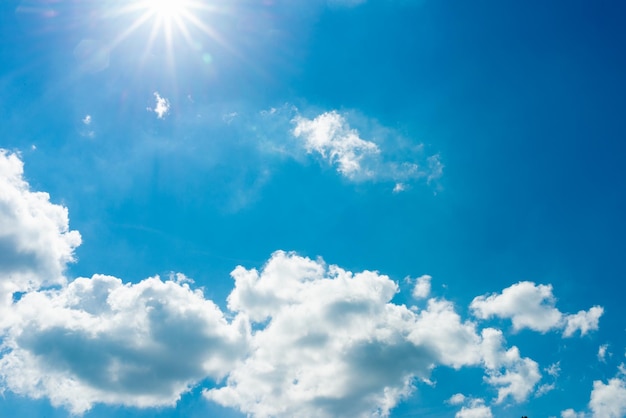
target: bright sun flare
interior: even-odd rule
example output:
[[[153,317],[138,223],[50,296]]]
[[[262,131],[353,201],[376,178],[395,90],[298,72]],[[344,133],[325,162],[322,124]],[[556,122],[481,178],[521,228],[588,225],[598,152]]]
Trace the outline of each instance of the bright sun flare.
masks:
[[[130,16],[132,20],[128,26],[119,34],[110,47],[114,47],[141,28],[146,26],[150,28],[148,33],[147,44],[144,50],[147,57],[153,45],[158,39],[164,39],[169,63],[173,65],[175,60],[174,54],[176,38],[181,36],[188,46],[196,47],[200,44],[198,40],[204,36],[221,45],[230,49],[227,42],[211,25],[211,18],[216,15],[225,13],[228,8],[216,5],[214,0],[115,0],[122,4],[118,7],[113,9],[109,16],[113,17]]]
[[[181,0],[151,0],[148,4],[148,9],[158,17],[162,19],[172,19],[178,17],[186,11],[187,5],[185,1]]]

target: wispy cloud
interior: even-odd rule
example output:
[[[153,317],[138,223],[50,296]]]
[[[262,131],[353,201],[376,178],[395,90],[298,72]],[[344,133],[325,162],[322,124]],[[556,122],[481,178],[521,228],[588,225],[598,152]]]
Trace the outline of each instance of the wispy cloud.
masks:
[[[422,144],[414,145],[408,149],[393,144],[393,139],[378,143],[371,139],[366,139],[360,131],[349,124],[347,116],[335,110],[319,114],[313,118],[308,118],[297,113],[292,120],[294,127],[291,134],[302,144],[307,153],[316,155],[325,163],[336,168],[341,175],[351,181],[359,182],[370,181],[394,182],[393,192],[397,193],[407,190],[410,183],[423,178],[429,184],[435,182],[442,177],[444,166],[438,153],[424,158]],[[384,136],[394,136],[391,130],[381,127],[376,133],[380,134],[384,132]]]

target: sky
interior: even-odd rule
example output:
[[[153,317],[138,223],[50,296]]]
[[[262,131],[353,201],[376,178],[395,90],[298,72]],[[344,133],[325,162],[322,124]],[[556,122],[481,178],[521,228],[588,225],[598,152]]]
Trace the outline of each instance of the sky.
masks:
[[[623,21],[626,5],[609,1],[305,0],[3,0],[0,11],[0,415],[26,417],[432,417],[483,418],[494,417],[617,418],[626,416],[626,326],[625,319],[626,149],[626,32]]]

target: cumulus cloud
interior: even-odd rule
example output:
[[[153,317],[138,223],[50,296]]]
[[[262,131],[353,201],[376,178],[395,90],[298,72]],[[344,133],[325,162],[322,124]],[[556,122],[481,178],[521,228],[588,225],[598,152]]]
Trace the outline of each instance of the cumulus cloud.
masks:
[[[28,293],[14,305],[18,322],[10,329],[2,348],[9,351],[0,361],[0,376],[4,385],[15,393],[36,398],[48,397],[55,406],[66,406],[74,413],[83,413],[96,402],[144,407],[149,406],[172,405],[193,385],[207,377],[218,379],[226,374],[245,349],[245,328],[236,321],[230,324],[216,305],[204,298],[201,292],[191,290],[188,284],[153,277],[136,284],[123,284],[121,280],[110,276],[96,275],[91,278],[78,278],[63,289]]]
[[[414,161],[398,161],[390,157],[378,143],[362,138],[361,133],[350,125],[345,115],[334,110],[320,114],[312,119],[307,118],[298,114],[291,120],[294,125],[292,133],[295,138],[301,141],[306,151],[310,154],[315,154],[328,164],[335,167],[340,174],[352,181],[390,181],[395,183],[393,191],[397,193],[406,190],[408,182],[424,178],[429,184],[443,176],[443,165],[438,154],[428,157],[421,165]]]
[[[498,395],[495,403],[501,403],[509,397],[520,403],[527,399],[541,378],[538,365],[535,361],[529,358],[522,358],[518,348],[514,346],[506,351],[502,331],[492,328],[487,328],[482,331],[482,353],[483,361],[486,367],[487,375],[484,381],[497,388]]]
[[[327,266],[320,260],[313,260],[288,253],[276,252],[262,271],[240,267],[233,272],[235,287],[228,300],[228,308],[255,321],[250,355],[231,372],[224,387],[209,390],[204,393],[211,400],[255,416],[316,416],[321,417],[386,415],[402,399],[412,393],[414,381],[426,381],[434,367],[446,366],[458,369],[465,366],[483,366],[486,371],[486,381],[498,390],[498,403],[509,397],[516,402],[525,400],[540,377],[535,361],[520,357],[518,348],[505,349],[501,333],[490,328],[479,334],[474,323],[462,320],[450,302],[442,299],[429,299],[426,309],[417,312],[390,302],[399,287],[387,277],[374,272],[351,273],[336,266]]]
[[[156,101],[154,109],[149,107],[146,110],[156,112],[157,118],[162,119],[169,113],[170,108],[170,104],[169,100],[161,96],[158,92],[154,92],[154,96]]]
[[[59,285],[65,283],[63,272],[67,263],[74,260],[73,250],[81,243],[80,233],[69,230],[68,210],[64,207],[50,202],[50,197],[47,193],[32,191],[24,178],[23,164],[17,155],[0,149],[0,319],[0,328],[8,313],[2,313],[2,308],[10,305],[14,292],[26,292],[44,286]]]
[[[611,379],[606,383],[599,381],[594,381],[589,406],[593,414],[593,418],[618,418],[626,416],[626,380],[623,375],[619,375]]]
[[[513,285],[503,290],[501,294],[484,295],[475,298],[470,305],[473,313],[477,318],[484,319],[495,317],[511,319],[515,331],[527,328],[544,333],[551,330],[561,329],[564,337],[570,337],[578,330],[583,336],[590,331],[597,330],[599,325],[599,319],[603,313],[603,308],[598,306],[593,307],[587,311],[581,311],[576,314],[567,315],[562,313],[555,307],[556,299],[553,294],[551,285],[537,285],[531,282],[525,281]]]

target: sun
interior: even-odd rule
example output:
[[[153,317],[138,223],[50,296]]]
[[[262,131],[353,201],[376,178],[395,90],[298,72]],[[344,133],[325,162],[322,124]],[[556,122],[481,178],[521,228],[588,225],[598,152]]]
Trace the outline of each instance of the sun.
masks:
[[[113,0],[119,3],[120,7],[114,7],[108,15],[113,18],[129,16],[132,20],[124,30],[119,33],[112,46],[115,46],[145,25],[152,27],[149,32],[147,49],[148,51],[157,38],[164,38],[169,52],[173,54],[173,45],[175,34],[181,35],[191,46],[195,43],[191,32],[198,32],[213,39],[219,43],[225,42],[210,25],[211,18],[218,14],[224,13],[223,9],[217,6],[213,0]]]
[[[186,12],[188,6],[185,1],[179,0],[152,0],[148,1],[146,5],[148,10],[158,18],[166,20],[169,19],[175,19],[179,17]]]

